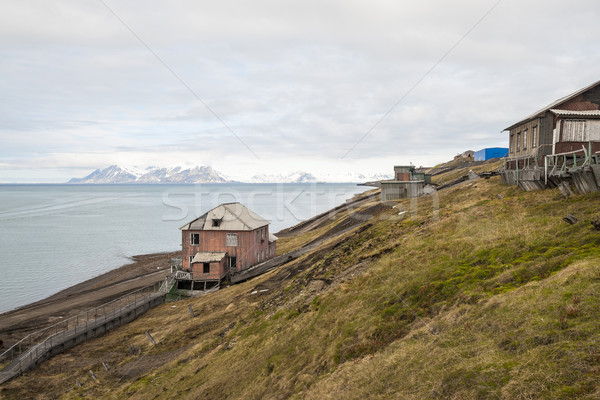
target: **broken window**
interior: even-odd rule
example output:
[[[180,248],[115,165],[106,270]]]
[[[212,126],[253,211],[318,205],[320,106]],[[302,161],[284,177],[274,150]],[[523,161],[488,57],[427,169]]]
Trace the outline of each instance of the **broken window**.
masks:
[[[193,233],[191,234],[190,235],[190,243],[193,247],[195,245],[199,245],[200,239],[200,234],[198,233]]]
[[[226,238],[226,246],[230,246],[234,247],[238,245],[238,237],[236,233],[227,233]]]
[[[528,131],[526,128],[523,132],[523,150],[527,149],[527,141]]]
[[[514,152],[514,134],[511,134],[510,136],[509,145],[510,149],[510,153],[513,154]]]
[[[210,272],[210,263],[203,263],[203,273],[205,274],[209,274]]]
[[[532,146],[530,147],[534,148],[537,147],[537,126],[534,126],[532,129]]]
[[[194,256],[189,256],[189,262],[191,268],[191,264],[192,266]]]
[[[565,120],[563,123],[563,134],[562,141],[567,142],[582,142],[587,140],[585,132],[585,120]]]
[[[517,134],[516,150],[518,153],[521,149],[521,134],[519,131]]]
[[[221,222],[221,219],[212,219],[212,226],[215,227],[219,227]]]

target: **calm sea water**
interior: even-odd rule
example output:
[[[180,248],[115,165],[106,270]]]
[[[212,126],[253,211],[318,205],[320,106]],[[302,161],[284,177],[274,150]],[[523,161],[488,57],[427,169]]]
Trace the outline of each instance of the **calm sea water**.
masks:
[[[0,313],[40,300],[66,288],[128,263],[131,255],[180,250],[181,235],[179,227],[221,203],[239,201],[271,222],[270,230],[274,233],[342,203],[350,197],[367,189],[353,184],[203,184],[199,185],[0,185]]]

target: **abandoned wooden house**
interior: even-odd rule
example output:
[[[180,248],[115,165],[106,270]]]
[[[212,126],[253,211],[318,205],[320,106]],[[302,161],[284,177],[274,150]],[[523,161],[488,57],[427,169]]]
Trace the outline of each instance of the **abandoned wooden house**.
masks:
[[[276,236],[269,233],[269,222],[240,203],[236,202],[222,204],[214,208],[203,215],[180,228],[182,232],[182,259],[181,270],[176,275],[177,289],[194,290],[204,290],[217,286],[228,275],[232,275],[274,257],[276,253]]]
[[[501,169],[501,175],[504,183],[518,185],[525,190],[533,190],[562,185],[574,185],[579,192],[597,191],[600,184],[600,168],[598,160],[600,151],[600,81],[599,81],[560,99],[506,128],[509,141],[509,153],[504,165]]]
[[[413,166],[394,166],[394,180],[381,180],[381,201],[387,201],[405,198],[417,197],[426,194],[427,190],[425,189],[427,185],[431,184],[431,175],[420,172],[416,172],[416,168]]]

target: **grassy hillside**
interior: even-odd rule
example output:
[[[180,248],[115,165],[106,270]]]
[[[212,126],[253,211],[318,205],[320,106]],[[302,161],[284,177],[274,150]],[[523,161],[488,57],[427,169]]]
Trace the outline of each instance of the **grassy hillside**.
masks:
[[[4,385],[0,394],[6,398],[182,398],[305,399],[400,398],[417,399],[526,398],[600,398],[600,233],[588,222],[599,215],[600,194],[563,198],[558,191],[526,192],[501,185],[497,178],[469,182],[438,193],[439,199],[404,200],[377,207],[375,199],[352,213],[338,213],[328,223],[294,237],[282,238],[281,247],[292,248],[348,224],[348,218],[363,219],[361,226],[323,244],[314,251],[258,278],[200,298],[160,306],[127,326],[56,357],[26,375]],[[570,212],[581,220],[572,226],[561,219]],[[129,345],[141,345],[142,355],[129,355]],[[149,330],[158,344],[152,347],[143,332]],[[197,317],[191,318],[186,306],[191,305]],[[102,361],[111,367],[106,373]]]

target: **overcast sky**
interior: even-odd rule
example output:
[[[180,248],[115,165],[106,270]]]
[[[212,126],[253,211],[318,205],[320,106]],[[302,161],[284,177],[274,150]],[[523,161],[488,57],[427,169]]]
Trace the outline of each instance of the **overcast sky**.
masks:
[[[554,100],[600,79],[600,2],[596,0],[504,0],[408,1],[376,0],[228,1],[2,0],[0,16],[0,182],[62,182],[112,164],[127,166],[209,165],[232,177],[300,170],[318,174],[337,171],[390,172],[393,164],[433,165],[447,160],[463,150],[508,145],[504,128]]]

